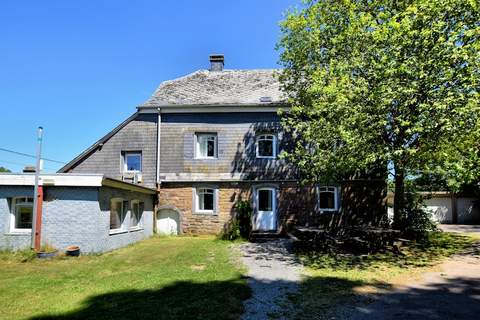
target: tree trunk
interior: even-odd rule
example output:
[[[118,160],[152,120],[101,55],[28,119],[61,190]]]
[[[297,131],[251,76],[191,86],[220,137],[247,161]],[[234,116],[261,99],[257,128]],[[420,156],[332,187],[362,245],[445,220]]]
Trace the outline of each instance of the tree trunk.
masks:
[[[405,173],[404,169],[396,165],[395,166],[395,172],[394,177],[395,183],[394,198],[394,208],[393,227],[396,229],[402,229],[404,217],[405,203]]]

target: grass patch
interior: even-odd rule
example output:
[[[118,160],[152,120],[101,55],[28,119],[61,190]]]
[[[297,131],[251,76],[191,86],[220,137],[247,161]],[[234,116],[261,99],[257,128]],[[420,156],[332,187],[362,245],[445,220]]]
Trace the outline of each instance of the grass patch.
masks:
[[[211,319],[238,319],[243,312],[243,301],[250,296],[250,291],[240,269],[233,265],[228,242],[202,237],[180,237],[176,238],[154,237],[131,246],[101,255],[75,258],[62,257],[47,261],[22,259],[22,254],[0,253],[0,319]]]
[[[332,307],[339,306],[350,301],[354,297],[356,292],[373,292],[384,289],[389,288],[392,280],[403,275],[411,276],[424,271],[432,267],[445,258],[460,252],[471,245],[476,239],[467,235],[437,232],[429,235],[428,241],[424,243],[412,243],[402,249],[403,255],[396,255],[390,252],[386,252],[368,255],[336,254],[322,254],[314,252],[307,252],[299,253],[300,259],[307,268],[309,277],[302,283],[299,294],[291,297],[296,306],[295,313],[289,318],[298,319],[325,318]]]
[[[27,249],[29,250],[14,251],[16,252],[8,251],[0,251],[0,264],[3,263],[11,263],[24,262],[28,262],[33,260],[36,258],[36,254],[34,251]]]

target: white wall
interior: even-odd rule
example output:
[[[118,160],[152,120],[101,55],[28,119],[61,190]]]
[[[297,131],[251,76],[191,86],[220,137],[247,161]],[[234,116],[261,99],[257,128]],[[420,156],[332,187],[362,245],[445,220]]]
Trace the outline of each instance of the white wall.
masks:
[[[458,218],[457,224],[480,224],[480,201],[478,198],[470,197],[459,197],[456,199],[456,203]],[[427,210],[431,212],[434,220],[439,223],[453,223],[453,217],[452,200],[449,195],[433,197],[424,201]],[[393,219],[393,207],[388,207],[388,215],[390,219]]]
[[[426,209],[432,213],[432,218],[436,221],[440,223],[453,223],[453,218],[452,201],[450,197],[438,197],[425,200],[424,203],[426,205]]]
[[[458,224],[480,223],[480,213],[479,202],[480,202],[478,198],[458,198],[457,204],[458,220]]]

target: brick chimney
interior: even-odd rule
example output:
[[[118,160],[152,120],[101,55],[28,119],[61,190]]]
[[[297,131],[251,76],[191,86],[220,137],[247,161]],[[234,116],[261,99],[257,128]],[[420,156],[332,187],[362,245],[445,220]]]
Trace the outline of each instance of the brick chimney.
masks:
[[[224,67],[224,55],[222,54],[213,54],[211,55],[210,56],[210,71],[223,71]]]

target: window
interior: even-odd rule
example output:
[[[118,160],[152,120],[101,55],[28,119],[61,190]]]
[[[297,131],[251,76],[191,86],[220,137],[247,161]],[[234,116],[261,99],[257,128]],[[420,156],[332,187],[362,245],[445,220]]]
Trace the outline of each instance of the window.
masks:
[[[196,158],[204,159],[215,158],[217,157],[217,135],[215,134],[196,134]]]
[[[140,152],[125,152],[124,155],[124,172],[141,172],[142,170],[142,156]]]
[[[20,197],[12,199],[12,209],[11,228],[10,228],[12,232],[30,232],[32,227],[33,209],[33,198],[29,197]]]
[[[338,199],[337,188],[335,187],[326,186],[324,187],[319,187],[319,209],[322,211],[334,211],[338,209]]]
[[[196,191],[196,212],[203,213],[214,213],[215,211],[216,196],[215,189],[209,188],[197,188]]]
[[[259,158],[276,158],[276,136],[271,134],[264,134],[257,136],[256,151],[256,157]]]
[[[126,229],[126,214],[128,210],[128,201],[122,201],[122,199],[112,199],[111,201],[110,214],[110,230],[113,231],[122,231]]]
[[[142,226],[141,223],[144,207],[144,203],[137,200],[133,200],[131,203],[130,228],[139,228]]]
[[[272,212],[273,210],[274,194],[274,190],[272,189],[259,189],[258,192],[258,211]]]

